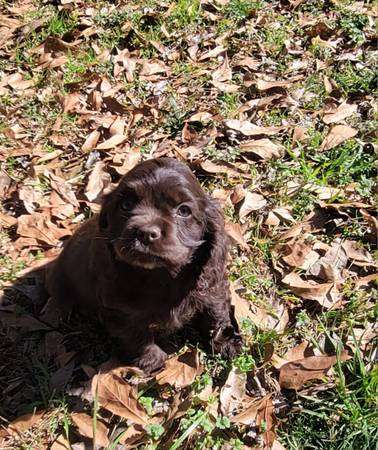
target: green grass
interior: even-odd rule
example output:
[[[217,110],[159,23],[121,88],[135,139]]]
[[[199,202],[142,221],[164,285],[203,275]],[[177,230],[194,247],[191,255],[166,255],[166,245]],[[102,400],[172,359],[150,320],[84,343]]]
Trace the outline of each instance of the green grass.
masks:
[[[174,6],[171,14],[170,19],[173,25],[181,28],[182,27],[187,27],[185,26],[197,24],[201,22],[202,10],[200,0],[178,0]]]
[[[26,263],[21,261],[15,263],[12,259],[5,255],[0,257],[0,282],[15,281],[17,278],[18,272],[19,272],[26,267]],[[1,240],[1,235],[0,238]]]
[[[308,110],[315,110],[315,111],[320,109],[323,103],[326,96],[326,93],[322,77],[318,74],[308,76],[305,82],[305,88],[306,92],[312,94],[312,99],[304,103],[304,108]]]
[[[290,450],[310,449],[339,450],[346,450],[357,449],[368,450],[376,448],[378,440],[378,418],[377,414],[378,374],[377,368],[367,371],[358,351],[352,360],[336,366],[336,373],[338,381],[335,389],[324,393],[316,397],[305,397],[302,407],[301,414],[290,414],[287,420],[286,429],[281,436],[284,442]]]
[[[224,9],[225,17],[233,20],[240,21],[249,17],[251,13],[262,8],[265,4],[265,2],[261,1],[237,0],[230,0],[226,5]]]
[[[260,33],[260,40],[262,48],[264,48],[268,55],[278,59],[278,57],[283,51],[285,47],[285,40],[289,38],[291,26],[286,16],[277,16],[275,20],[274,26],[267,26],[263,28]]]
[[[78,19],[75,13],[69,13],[63,10],[62,12],[58,12],[52,16],[48,23],[47,28],[47,32],[49,35],[62,37],[65,34],[71,31],[76,27],[78,23]]]
[[[220,112],[224,118],[234,118],[237,114],[238,109],[240,106],[240,93],[222,93],[218,98],[219,108]]]
[[[64,66],[64,83],[72,83],[80,80],[80,76],[92,69],[97,65],[97,61],[96,56],[92,50],[87,52],[74,55],[69,52],[68,55],[68,60]]]
[[[358,13],[346,10],[342,10],[342,14],[339,21],[340,26],[343,31],[348,42],[355,45],[362,45],[365,41],[364,29],[368,22],[368,16]]]
[[[266,113],[266,114],[264,118],[264,125],[269,126],[281,126],[283,121],[284,119],[285,121],[288,117],[288,111],[284,109],[272,108]]]
[[[332,77],[345,95],[374,93],[377,89],[377,75],[371,68],[358,68],[350,62],[347,63],[332,73]]]
[[[288,149],[291,159],[285,162],[279,161],[272,163],[275,176],[274,188],[285,190],[286,180],[291,179],[304,186],[308,183],[327,187],[342,188],[352,184],[357,192],[362,196],[368,198],[372,195],[374,187],[375,157],[365,152],[362,145],[354,139],[349,140],[337,147],[324,152],[318,152],[325,134],[312,130],[309,143],[297,154]],[[293,206],[294,218],[300,218],[310,211],[316,200],[316,195],[307,189],[301,189],[287,200]],[[344,195],[343,188],[338,195],[342,199]]]

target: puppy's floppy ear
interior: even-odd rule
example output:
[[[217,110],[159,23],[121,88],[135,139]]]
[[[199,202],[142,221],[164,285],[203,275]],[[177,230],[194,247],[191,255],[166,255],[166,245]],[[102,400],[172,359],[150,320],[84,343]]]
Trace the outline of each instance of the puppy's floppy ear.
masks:
[[[105,196],[102,203],[101,210],[99,216],[99,226],[101,230],[105,230],[108,227],[109,223],[109,215],[113,205],[112,197],[112,193],[110,193]]]
[[[206,216],[206,232],[208,235],[212,245],[211,255],[211,259],[215,258],[221,260],[226,258],[227,251],[228,245],[228,238],[225,229],[224,218],[222,210],[220,204],[214,199],[208,196],[205,210]]]
[[[117,194],[119,186],[115,188],[111,188],[107,187],[104,191],[104,194],[102,198],[102,204],[99,216],[99,229],[103,230],[109,227],[109,218],[113,211],[116,206],[117,198]]]

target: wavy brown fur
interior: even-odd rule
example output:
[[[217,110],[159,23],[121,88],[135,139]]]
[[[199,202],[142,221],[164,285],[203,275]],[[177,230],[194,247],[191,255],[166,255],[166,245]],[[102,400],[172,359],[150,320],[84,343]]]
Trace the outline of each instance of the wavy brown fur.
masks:
[[[76,231],[48,273],[47,286],[50,293],[65,310],[75,305],[86,313],[96,313],[104,322],[111,335],[119,339],[123,356],[149,373],[162,366],[167,356],[158,344],[160,336],[172,333],[190,323],[195,325],[210,341],[211,335],[213,350],[231,358],[240,351],[241,342],[230,306],[230,292],[226,272],[227,239],[224,228],[224,220],[219,205],[205,194],[192,172],[183,164],[169,157],[142,162],[120,180],[119,185],[104,201],[100,215],[89,220]],[[185,204],[184,214],[190,213],[189,217],[181,216],[179,207]]]

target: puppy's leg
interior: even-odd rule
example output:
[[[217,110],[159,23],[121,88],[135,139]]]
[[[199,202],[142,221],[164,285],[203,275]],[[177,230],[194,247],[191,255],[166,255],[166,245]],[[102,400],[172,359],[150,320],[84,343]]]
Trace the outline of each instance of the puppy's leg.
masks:
[[[113,314],[110,316],[104,317],[107,328],[110,334],[118,340],[119,344],[119,350],[118,354],[121,360],[139,367],[147,374],[148,374],[162,367],[167,358],[167,354],[155,343],[154,337],[148,327],[136,320],[134,321],[127,320],[119,316],[115,318]]]
[[[164,364],[167,358],[167,354],[156,344],[154,342],[150,342],[144,346],[141,354],[133,360],[133,363],[139,367],[147,374],[149,374],[154,371],[161,368]]]
[[[210,337],[212,348],[215,353],[219,353],[226,358],[232,358],[238,355],[241,351],[243,344],[239,331],[238,325],[234,315],[233,308],[227,298],[223,302],[218,299],[210,303],[200,318],[200,329]]]

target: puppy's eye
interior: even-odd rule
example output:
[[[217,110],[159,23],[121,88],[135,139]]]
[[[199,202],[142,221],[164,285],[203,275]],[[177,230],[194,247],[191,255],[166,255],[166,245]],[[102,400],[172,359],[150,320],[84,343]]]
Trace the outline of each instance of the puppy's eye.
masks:
[[[182,205],[178,208],[177,213],[178,215],[182,217],[188,217],[190,216],[192,212],[189,206],[185,205]]]
[[[133,199],[129,198],[126,198],[122,200],[120,204],[120,208],[125,211],[127,211],[131,209],[133,207],[134,203]]]

